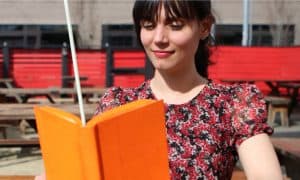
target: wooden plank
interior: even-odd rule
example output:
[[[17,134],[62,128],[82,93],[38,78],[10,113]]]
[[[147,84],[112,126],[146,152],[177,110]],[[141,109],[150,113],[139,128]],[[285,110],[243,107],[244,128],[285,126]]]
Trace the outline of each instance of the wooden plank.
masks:
[[[0,94],[4,94],[8,96],[15,95],[15,94],[26,95],[45,94],[49,94],[54,93],[59,90],[57,90],[49,88],[0,88]]]
[[[4,95],[8,97],[16,97],[14,96],[23,97],[24,98],[19,101],[22,103],[26,103],[28,100],[33,98],[42,96],[47,98],[49,102],[54,103],[56,103],[54,99],[54,98],[59,96],[62,95],[69,95],[74,98],[74,102],[77,102],[76,99],[77,90],[73,88],[0,88],[0,94]],[[106,91],[108,89],[102,88],[82,88],[81,91],[87,103],[90,97],[99,97],[103,95]]]
[[[29,140],[25,139],[0,139],[0,147],[38,147],[40,146],[39,141],[38,139],[27,139]]]
[[[50,95],[48,96],[55,95],[68,94],[73,95],[71,94],[76,94],[76,89],[72,88],[8,88],[0,88],[0,94],[3,94],[7,96],[22,95],[31,96],[35,95],[36,96],[41,96]],[[104,88],[82,88],[81,90],[83,94],[90,94],[103,95],[106,91],[108,89]]]
[[[291,99],[290,98],[275,96],[265,96],[264,100],[265,98],[265,100],[273,105],[285,105],[287,108],[288,106],[291,101]]]
[[[13,81],[13,79],[9,78],[1,78],[0,81],[0,83],[12,83]]]
[[[300,174],[299,170],[300,164],[300,139],[299,137],[297,138],[271,138],[271,140],[274,146],[278,156],[279,162],[280,160],[281,165],[285,167],[287,176],[291,178],[292,179],[300,179]]]
[[[83,88],[81,89],[83,94],[95,94],[102,95],[108,90],[105,88]],[[58,90],[60,94],[65,94],[65,93],[69,94],[73,94],[77,92],[76,91],[74,88],[59,88]]]
[[[0,88],[0,94],[11,95],[19,94],[22,95],[40,95],[49,94],[47,95],[56,94],[76,94],[76,89],[72,88],[8,88]],[[83,88],[81,89],[83,94],[95,94],[102,95],[108,89],[104,88]]]
[[[300,160],[300,138],[271,138],[271,140],[276,150],[282,154]]]
[[[10,120],[31,119],[35,119],[33,108],[35,106],[44,106],[48,105],[49,106],[58,108],[70,113],[72,113],[79,116],[79,108],[78,104],[9,104],[1,103],[0,106],[0,121],[3,120]],[[98,104],[84,104],[84,107],[86,118],[89,119],[92,117],[96,109],[97,105]]]
[[[33,176],[10,176],[6,175],[8,176],[4,175],[0,175],[0,180],[34,180],[35,177]]]

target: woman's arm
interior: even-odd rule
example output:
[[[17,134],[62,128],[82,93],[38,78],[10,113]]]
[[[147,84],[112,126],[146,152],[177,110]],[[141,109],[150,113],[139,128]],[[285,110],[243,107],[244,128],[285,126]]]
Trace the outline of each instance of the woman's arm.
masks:
[[[269,179],[276,180],[282,180],[283,178],[278,160],[272,144],[270,140],[268,135],[263,133],[264,134],[259,134],[252,137],[248,139],[241,143],[242,144],[238,147],[238,151],[239,157],[247,177],[247,179],[252,180],[271,180]]]

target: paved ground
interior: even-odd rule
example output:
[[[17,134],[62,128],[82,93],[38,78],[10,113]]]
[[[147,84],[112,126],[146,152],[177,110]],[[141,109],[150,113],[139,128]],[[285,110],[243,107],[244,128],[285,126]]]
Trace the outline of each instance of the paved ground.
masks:
[[[35,175],[39,174],[44,171],[43,167],[43,163],[40,151],[37,149],[30,149],[30,152],[21,153],[21,149],[19,148],[15,148],[12,150],[6,149],[6,153],[7,152],[10,152],[11,154],[4,156],[1,157],[0,164],[0,175]],[[5,151],[3,148],[1,152]]]
[[[36,175],[41,173],[44,171],[42,158],[39,148],[29,148],[25,149],[17,148],[0,148],[0,175]],[[295,110],[291,116],[291,127],[282,127],[276,122],[280,122],[279,120],[275,121],[274,127],[275,129],[274,137],[300,137],[300,107]],[[12,128],[8,130],[9,137],[22,136],[16,129]],[[36,136],[36,134],[29,128],[26,132],[25,139],[32,136]]]
[[[0,148],[0,175],[34,175],[42,173],[44,170],[42,158],[40,149],[38,148]],[[29,129],[27,130],[25,135],[20,134],[17,128],[13,127],[12,127],[8,129],[8,138],[17,137],[27,138],[36,137],[37,135],[35,134],[33,129]]]

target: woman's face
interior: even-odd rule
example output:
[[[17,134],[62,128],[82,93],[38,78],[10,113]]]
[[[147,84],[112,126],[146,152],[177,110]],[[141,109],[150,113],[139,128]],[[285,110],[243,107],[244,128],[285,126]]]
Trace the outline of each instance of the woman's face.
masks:
[[[172,72],[190,70],[190,68],[195,66],[194,61],[195,55],[200,39],[207,36],[199,22],[195,20],[191,21],[188,21],[184,19],[178,19],[168,20],[165,14],[165,10],[162,6],[157,22],[143,21],[141,23],[141,31],[140,35],[141,41],[145,50],[151,61],[155,69],[159,71]]]

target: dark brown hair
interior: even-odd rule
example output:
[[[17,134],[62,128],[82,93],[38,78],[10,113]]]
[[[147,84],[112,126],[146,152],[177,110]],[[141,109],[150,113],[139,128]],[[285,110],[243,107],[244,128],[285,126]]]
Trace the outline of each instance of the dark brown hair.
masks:
[[[140,26],[141,21],[145,20],[154,22],[158,20],[159,13],[162,6],[165,7],[166,17],[172,19],[177,18],[181,18],[189,20],[196,20],[201,21],[206,19],[210,21],[207,22],[214,23],[214,18],[211,12],[211,4],[210,0],[136,0],[134,5],[133,12],[133,17],[135,25],[136,34],[139,41],[141,43],[140,37],[141,25]],[[201,76],[208,78],[208,67],[211,63],[210,58],[209,60],[210,54],[209,46],[211,41],[211,37],[209,35],[206,39],[200,40],[198,48],[195,57],[195,63],[197,71]]]

